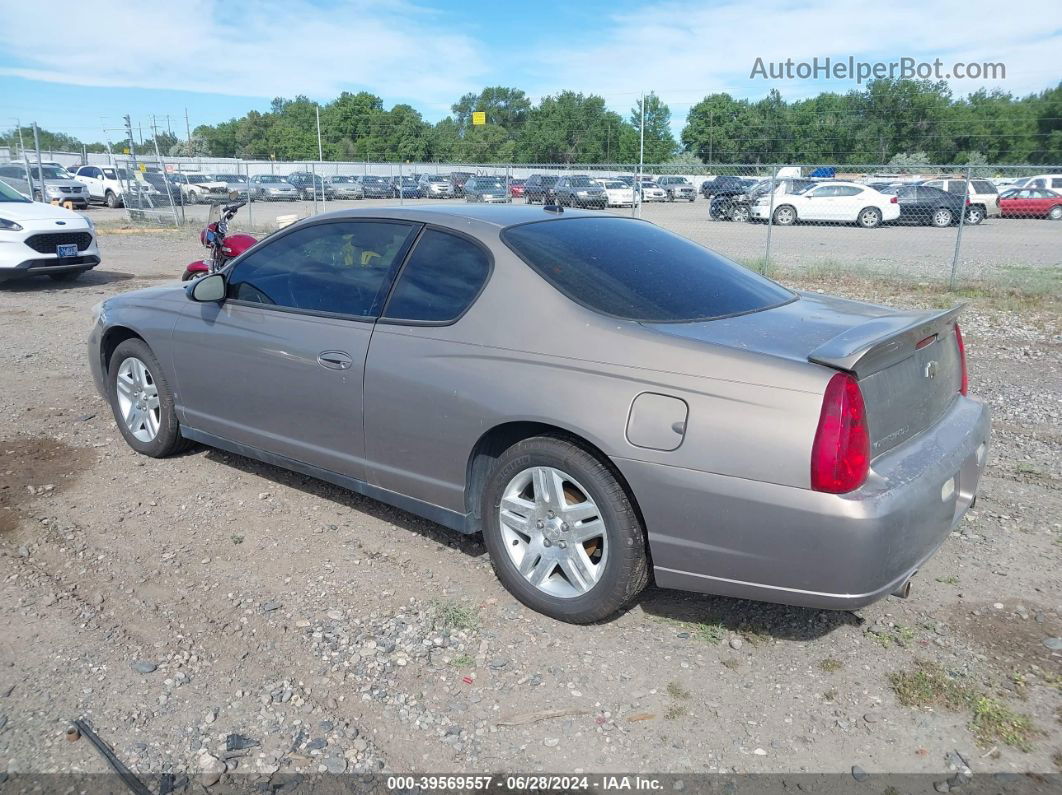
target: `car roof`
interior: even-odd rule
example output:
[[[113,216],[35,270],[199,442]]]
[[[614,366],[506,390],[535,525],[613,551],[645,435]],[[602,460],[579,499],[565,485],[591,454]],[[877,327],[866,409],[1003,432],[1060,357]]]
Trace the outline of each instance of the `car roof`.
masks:
[[[623,218],[624,216],[603,215],[599,212],[565,209],[561,212],[531,205],[503,206],[443,205],[438,207],[400,206],[344,209],[309,217],[306,222],[322,219],[356,219],[379,218],[419,222],[458,228],[476,222],[500,229],[529,222],[578,217],[614,217]]]

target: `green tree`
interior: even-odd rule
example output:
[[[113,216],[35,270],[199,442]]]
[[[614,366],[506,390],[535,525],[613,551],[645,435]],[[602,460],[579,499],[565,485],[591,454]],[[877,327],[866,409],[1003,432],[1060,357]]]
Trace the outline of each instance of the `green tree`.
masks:
[[[656,94],[651,92],[644,97],[644,163],[658,164],[667,161],[676,151],[677,145],[671,129],[671,115],[669,107],[661,101]],[[630,126],[640,135],[643,116],[642,111],[643,101],[640,97],[630,112]]]
[[[629,127],[617,113],[607,110],[601,97],[568,91],[564,91],[554,96],[547,96],[531,111],[519,137],[515,151],[517,159],[527,162],[552,162],[565,163],[588,162],[606,162],[612,158],[611,147],[615,141],[618,148],[622,129]]]

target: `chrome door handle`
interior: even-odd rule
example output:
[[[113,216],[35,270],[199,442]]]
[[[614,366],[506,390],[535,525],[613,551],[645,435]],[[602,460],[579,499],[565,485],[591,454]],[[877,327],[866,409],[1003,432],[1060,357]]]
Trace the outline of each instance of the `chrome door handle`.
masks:
[[[347,353],[340,351],[324,351],[318,355],[318,362],[323,366],[332,369],[340,370],[351,369],[354,360]]]

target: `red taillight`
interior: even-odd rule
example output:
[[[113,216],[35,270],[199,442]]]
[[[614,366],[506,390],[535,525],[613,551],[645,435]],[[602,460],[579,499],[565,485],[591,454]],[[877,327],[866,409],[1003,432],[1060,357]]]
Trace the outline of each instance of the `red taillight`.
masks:
[[[819,422],[813,444],[811,458],[811,486],[813,490],[831,493],[845,493],[858,488],[866,479],[870,461],[870,443],[864,401],[857,381],[850,375],[838,372],[830,380],[825,390]]]
[[[968,389],[968,375],[965,348],[961,330],[957,322],[955,325],[955,336],[958,349],[960,363],[961,373],[960,394],[967,395]]]
[[[898,197],[894,195],[890,199],[890,204],[897,204],[898,202]]]

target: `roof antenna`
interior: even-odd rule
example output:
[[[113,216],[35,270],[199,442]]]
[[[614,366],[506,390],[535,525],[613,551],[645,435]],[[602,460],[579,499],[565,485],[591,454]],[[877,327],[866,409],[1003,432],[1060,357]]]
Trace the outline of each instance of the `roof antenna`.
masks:
[[[563,207],[557,204],[549,204],[543,206],[544,211],[548,212],[559,213],[564,213]]]

